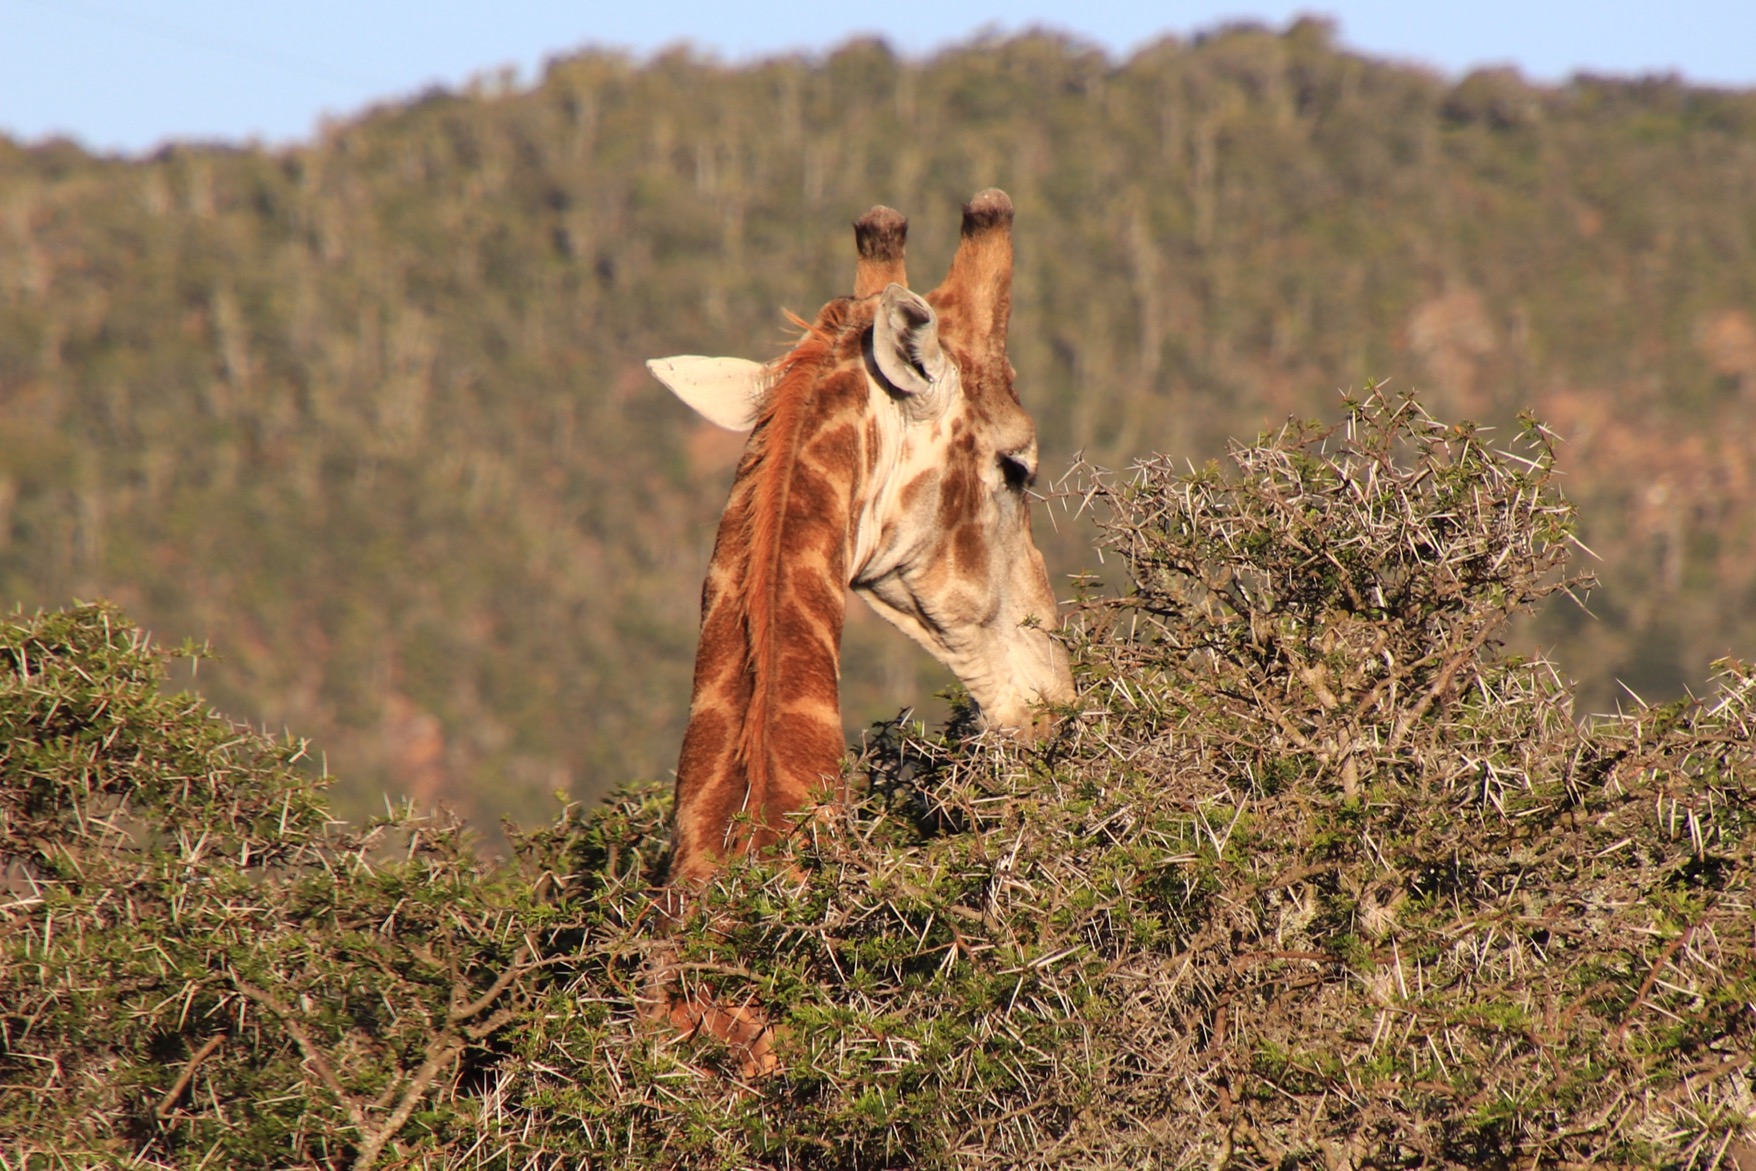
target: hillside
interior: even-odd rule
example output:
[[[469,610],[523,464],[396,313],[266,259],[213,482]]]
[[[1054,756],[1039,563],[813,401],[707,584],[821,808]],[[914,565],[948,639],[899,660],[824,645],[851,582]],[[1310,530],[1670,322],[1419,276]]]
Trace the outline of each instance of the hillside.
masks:
[[[309,735],[363,808],[382,787],[537,817],[558,789],[583,797],[670,768],[685,710],[699,580],[736,448],[695,424],[642,370],[645,357],[681,352],[768,354],[781,348],[781,307],[810,310],[849,285],[849,219],[877,201],[906,211],[919,271],[937,271],[952,249],[958,200],[991,183],[1010,191],[1020,212],[1013,355],[1052,470],[1078,450],[1111,467],[1152,451],[1202,462],[1289,415],[1337,417],[1339,387],[1419,388],[1438,414],[1504,425],[1530,406],[1565,439],[1558,462],[1600,562],[1592,618],[1559,604],[1517,639],[1549,647],[1592,711],[1618,702],[1617,678],[1653,702],[1704,682],[1711,658],[1756,648],[1756,94],[1586,77],[1549,89],[1497,72],[1450,80],[1340,52],[1321,21],[1276,32],[1243,28],[1152,46],[1124,62],[1050,35],[977,43],[914,63],[873,42],[735,69],[679,52],[644,63],[594,51],[558,60],[528,92],[492,83],[366,112],[287,152],[184,145],[143,160],[96,158],[68,144],[0,144],[0,597],[31,608],[113,597],[166,642],[210,638],[224,653],[196,681],[228,713]],[[948,678],[874,621],[850,624],[845,709],[852,727],[921,699]],[[1041,532],[1054,573],[1091,568],[1088,533],[1066,522],[1061,537]]]

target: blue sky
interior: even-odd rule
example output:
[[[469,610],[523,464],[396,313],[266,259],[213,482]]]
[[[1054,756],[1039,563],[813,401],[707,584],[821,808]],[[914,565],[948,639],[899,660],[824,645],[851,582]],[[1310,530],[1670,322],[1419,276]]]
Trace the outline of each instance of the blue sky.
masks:
[[[1486,0],[1440,5],[1411,0],[1360,0],[1104,3],[891,0],[878,4],[747,4],[658,0],[495,0],[308,0],[282,5],[249,0],[0,0],[0,132],[28,140],[65,133],[96,149],[141,151],[170,139],[294,141],[308,136],[320,120],[511,65],[529,79],[548,58],[590,45],[619,47],[641,55],[684,41],[733,62],[790,51],[819,51],[859,34],[880,34],[900,51],[919,55],[983,31],[1049,26],[1096,43],[1117,57],[1166,33],[1186,35],[1231,19],[1256,19],[1280,27],[1302,12],[1335,18],[1345,46],[1458,74],[1483,64],[1514,64],[1534,80],[1559,80],[1578,70],[1625,75],[1675,71],[1696,82],[1756,88],[1756,0]]]

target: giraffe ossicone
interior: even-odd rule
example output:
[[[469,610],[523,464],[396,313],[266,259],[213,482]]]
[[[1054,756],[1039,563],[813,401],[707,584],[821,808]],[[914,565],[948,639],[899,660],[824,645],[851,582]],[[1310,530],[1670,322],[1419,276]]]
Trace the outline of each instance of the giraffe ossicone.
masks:
[[[855,295],[829,301],[786,354],[767,365],[740,358],[674,357],[647,363],[656,377],[705,418],[724,428],[751,431],[722,517],[706,581],[691,708],[677,772],[670,881],[674,886],[708,878],[728,853],[766,846],[789,831],[792,816],[822,796],[838,777],[845,748],[839,709],[839,655],[846,587],[946,664],[966,686],[986,723],[1030,738],[1045,729],[1045,707],[1072,697],[1066,650],[1053,638],[1058,607],[1031,531],[1029,491],[1037,465],[1035,424],[1019,402],[1006,349],[1012,281],[1011,201],[991,188],[965,206],[960,244],[945,281],[924,296],[908,290],[904,258],[906,220],[890,208],[874,208],[856,221]]]

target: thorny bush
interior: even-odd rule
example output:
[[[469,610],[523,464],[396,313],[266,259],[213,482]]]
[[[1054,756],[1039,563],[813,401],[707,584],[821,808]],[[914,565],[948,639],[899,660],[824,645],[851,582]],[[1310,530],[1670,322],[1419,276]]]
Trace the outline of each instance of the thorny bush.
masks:
[[[1366,393],[1336,430],[1296,425],[1189,473],[1151,459],[1123,478],[1078,468],[1060,498],[1094,512],[1130,583],[1116,595],[1089,584],[1069,630],[1081,692],[1053,743],[1029,751],[958,724],[934,736],[904,722],[879,730],[850,769],[851,809],[811,819],[774,855],[733,867],[664,946],[683,982],[762,1004],[781,1028],[779,1075],[742,1085],[733,1056],[638,1017],[656,942],[651,898],[664,843],[662,794],[651,786],[522,836],[505,862],[478,860],[460,826],[399,811],[361,830],[333,823],[293,744],[275,744],[156,691],[157,655],[114,611],[97,606],[12,622],[0,635],[0,924],[0,1167],[1171,1167],[1754,1166],[1756,671],[1728,661],[1713,697],[1578,723],[1566,684],[1545,661],[1507,656],[1497,643],[1509,615],[1587,582],[1567,576],[1571,511],[1555,490],[1549,437],[1532,423],[1500,450],[1483,434],[1430,421],[1413,401]]]

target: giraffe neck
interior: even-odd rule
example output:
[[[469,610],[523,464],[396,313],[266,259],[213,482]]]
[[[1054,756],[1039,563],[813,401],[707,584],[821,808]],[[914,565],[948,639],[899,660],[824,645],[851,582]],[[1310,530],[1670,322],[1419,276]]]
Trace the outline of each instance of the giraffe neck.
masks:
[[[833,368],[833,337],[816,331],[790,355],[740,464],[718,534],[703,593],[703,614],[690,714],[677,771],[671,880],[699,880],[713,873],[726,854],[770,845],[788,832],[789,818],[837,779],[845,744],[839,709],[839,652],[855,520],[862,506],[869,435],[864,423],[868,390],[858,367]]]

